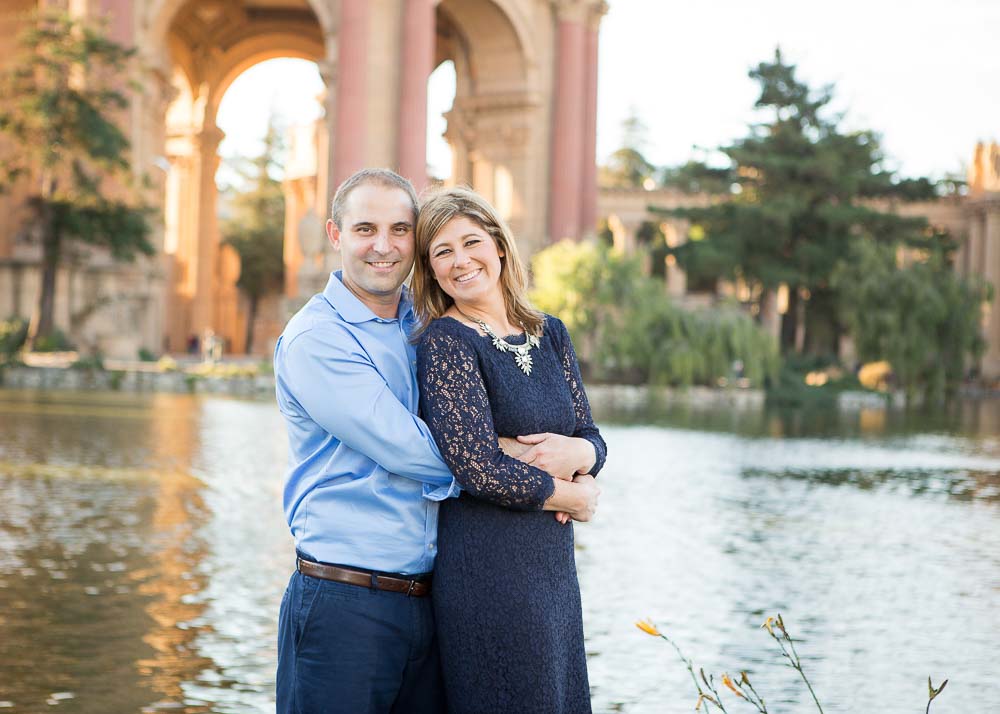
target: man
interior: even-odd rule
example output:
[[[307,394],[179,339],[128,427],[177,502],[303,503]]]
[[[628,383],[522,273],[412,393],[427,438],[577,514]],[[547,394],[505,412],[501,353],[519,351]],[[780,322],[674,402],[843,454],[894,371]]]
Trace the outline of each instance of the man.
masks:
[[[338,188],[326,230],[333,247],[341,253],[343,269],[330,277],[327,287],[292,318],[275,347],[276,396],[289,433],[290,465],[283,503],[299,558],[280,607],[277,712],[298,714],[388,712],[415,713],[444,711],[444,707],[429,590],[436,545],[437,502],[458,491],[424,423],[417,418],[418,400],[414,350],[408,339],[415,318],[403,282],[412,268],[417,199],[411,183],[389,170],[367,169],[353,175]]]
[[[430,597],[430,576],[436,551],[437,502],[460,492],[424,423],[416,416],[419,398],[415,370],[415,350],[408,340],[415,318],[403,282],[413,266],[417,197],[409,181],[386,169],[365,169],[348,178],[336,192],[326,230],[333,247],[341,253],[343,268],[289,322],[275,348],[276,397],[289,433],[290,467],[284,493],[284,509],[297,546],[297,565],[280,606],[276,711],[280,714],[419,714],[444,711],[443,692]],[[523,437],[527,444],[501,439],[505,449],[545,470],[563,455],[561,441],[542,434]],[[546,505],[586,521],[596,505],[596,489],[579,491],[560,482],[561,493]]]

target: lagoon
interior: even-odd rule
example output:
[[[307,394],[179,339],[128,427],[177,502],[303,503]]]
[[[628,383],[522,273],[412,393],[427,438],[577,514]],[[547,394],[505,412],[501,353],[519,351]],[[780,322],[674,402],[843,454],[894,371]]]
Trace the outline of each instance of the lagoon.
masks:
[[[931,708],[938,711],[1000,711],[1000,684],[994,676],[1000,636],[1000,400],[972,402],[932,416],[872,409],[781,412],[758,408],[670,406],[623,410],[604,403],[595,389],[595,413],[610,446],[598,518],[575,529],[595,712],[691,712],[697,696],[688,674],[669,645],[637,630],[633,621],[649,616],[707,673],[747,671],[773,713],[814,711],[810,697],[759,624],[781,611],[826,712],[923,712],[928,675],[951,682]],[[0,706],[12,712],[272,712],[277,609],[294,557],[279,503],[286,448],[283,424],[273,403],[219,396],[0,390]],[[729,697],[730,711],[747,711]]]

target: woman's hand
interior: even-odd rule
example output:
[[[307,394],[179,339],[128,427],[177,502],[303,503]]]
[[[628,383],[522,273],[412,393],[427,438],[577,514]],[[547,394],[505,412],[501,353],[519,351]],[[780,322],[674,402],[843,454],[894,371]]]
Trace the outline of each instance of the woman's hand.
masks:
[[[583,522],[591,520],[595,514],[600,491],[593,476],[585,474],[574,477],[572,481],[554,480],[555,488],[551,497],[544,503],[543,510],[556,511],[555,518],[561,523],[567,523],[569,518]]]
[[[506,437],[498,437],[500,449],[507,455],[545,470],[555,478],[567,481],[573,480],[579,470],[586,471],[592,466],[596,459],[593,445],[588,440],[547,433],[521,436],[516,439]],[[573,512],[565,511],[555,511],[554,516],[558,523],[565,525],[574,518]],[[579,468],[573,469],[574,459],[583,465]],[[596,498],[587,518],[593,517],[593,509],[596,505]],[[594,478],[588,475],[592,482]]]
[[[596,460],[595,449],[589,440],[549,433],[542,433],[517,436],[517,443],[530,447],[516,458],[547,472],[555,478],[566,480],[572,479],[577,474],[587,473],[593,466]]]

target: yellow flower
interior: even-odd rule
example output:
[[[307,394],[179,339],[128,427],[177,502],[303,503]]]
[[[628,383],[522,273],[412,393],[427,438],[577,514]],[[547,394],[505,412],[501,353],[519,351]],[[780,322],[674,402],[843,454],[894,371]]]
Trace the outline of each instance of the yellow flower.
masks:
[[[773,631],[774,619],[773,617],[768,617],[762,625],[761,627],[769,632],[769,634],[774,635]]]
[[[700,708],[703,702],[706,701],[710,702],[714,704],[718,707],[719,705],[715,698],[708,694],[704,692],[699,692],[699,697],[695,709],[697,712]],[[708,708],[706,704],[706,711],[708,711]]]
[[[746,698],[742,692],[736,687],[731,679],[728,674],[722,674],[722,683],[728,688],[735,694],[741,698]]]
[[[641,630],[646,633],[653,636],[662,636],[661,634],[654,624],[647,619],[636,621],[636,626]]]

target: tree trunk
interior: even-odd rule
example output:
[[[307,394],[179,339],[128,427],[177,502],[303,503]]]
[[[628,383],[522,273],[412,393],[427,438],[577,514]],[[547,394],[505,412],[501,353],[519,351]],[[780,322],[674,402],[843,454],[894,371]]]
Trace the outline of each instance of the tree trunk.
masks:
[[[796,345],[796,337],[798,332],[799,302],[798,286],[788,286],[788,292],[787,309],[782,317],[780,335],[780,343],[782,355],[795,351]]]
[[[51,204],[43,200],[39,213],[42,235],[41,287],[36,311],[29,329],[29,344],[31,349],[35,349],[38,340],[52,335],[54,328],[54,311],[56,280],[61,246],[61,236],[55,221]]]
[[[254,334],[254,328],[258,310],[259,296],[255,295],[249,295],[249,305],[245,344],[245,353],[249,355],[252,353]]]

